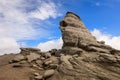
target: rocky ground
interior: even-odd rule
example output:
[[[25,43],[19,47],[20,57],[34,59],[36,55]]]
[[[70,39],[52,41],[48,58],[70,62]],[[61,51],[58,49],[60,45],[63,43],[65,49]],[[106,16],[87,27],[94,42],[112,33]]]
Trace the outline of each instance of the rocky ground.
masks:
[[[41,52],[40,49],[34,48],[21,48],[21,52],[17,54],[8,54],[1,56],[0,57],[0,80],[120,80],[120,51],[113,48],[107,45],[106,46],[104,41],[97,41],[95,37],[91,35],[90,31],[85,27],[79,16],[71,12],[67,12],[67,13],[64,19],[60,21],[60,28],[62,33],[63,45],[62,49],[56,50],[58,49],[53,49],[47,52]]]

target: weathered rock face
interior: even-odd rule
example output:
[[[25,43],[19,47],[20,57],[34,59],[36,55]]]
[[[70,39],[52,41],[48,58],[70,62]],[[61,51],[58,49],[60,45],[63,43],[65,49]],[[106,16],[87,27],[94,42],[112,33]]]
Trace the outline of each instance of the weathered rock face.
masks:
[[[71,54],[78,53],[79,53],[85,50],[88,51],[92,51],[101,52],[105,53],[106,52],[110,53],[110,50],[114,49],[110,47],[106,45],[105,45],[103,41],[99,42],[98,42],[94,36],[92,36],[91,32],[87,29],[80,18],[80,17],[75,14],[71,12],[67,12],[65,17],[64,19],[60,21],[60,28],[62,33],[63,45],[62,49],[67,53]]]
[[[93,36],[92,36],[90,32],[85,26],[81,20],[80,17],[79,18],[76,14],[69,12],[68,12],[65,17],[60,23],[60,29],[61,27],[63,41],[64,43],[63,48],[67,46],[76,47],[81,47],[93,44],[94,45],[98,44],[97,43],[96,38]]]

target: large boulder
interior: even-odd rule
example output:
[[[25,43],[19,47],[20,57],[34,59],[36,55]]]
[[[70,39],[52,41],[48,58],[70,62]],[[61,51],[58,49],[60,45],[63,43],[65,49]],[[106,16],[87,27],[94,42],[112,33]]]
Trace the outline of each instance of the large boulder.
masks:
[[[21,52],[20,53],[24,55],[29,55],[31,53],[36,53],[40,54],[41,52],[42,51],[38,48],[20,48]]]
[[[39,59],[40,57],[41,52],[40,49],[36,48],[20,48],[21,50],[20,54],[25,56],[29,63],[30,61],[31,63],[31,61]]]
[[[25,58],[22,54],[18,54],[10,61],[13,62],[18,62],[24,60],[25,60]]]

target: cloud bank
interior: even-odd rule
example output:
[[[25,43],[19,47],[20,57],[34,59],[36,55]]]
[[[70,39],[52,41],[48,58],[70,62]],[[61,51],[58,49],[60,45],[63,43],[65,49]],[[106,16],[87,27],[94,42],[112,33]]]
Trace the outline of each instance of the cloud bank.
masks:
[[[39,49],[40,47],[41,51],[48,51],[52,49],[61,49],[63,44],[62,38],[60,37],[59,39],[53,40],[52,40],[45,42],[39,44],[38,47]]]
[[[92,33],[96,38],[98,41],[103,41],[101,40],[105,41],[105,44],[110,45],[114,48],[117,49],[119,49],[120,51],[120,36],[113,36],[109,34],[102,33],[100,30],[96,29],[95,28],[92,32]]]
[[[17,42],[15,42],[17,41],[12,38],[1,38],[0,41],[0,45],[1,43],[0,48],[0,55],[2,55],[6,53],[7,54],[9,53],[7,52],[12,53],[17,53],[21,50],[19,50],[19,46]],[[3,45],[2,46],[2,44],[3,44]]]
[[[56,18],[61,15],[60,14],[58,10],[57,9],[57,5],[54,4],[56,3],[50,2],[51,1],[46,2],[42,0],[37,0],[33,2],[35,3],[33,6],[33,3],[29,1],[25,0],[11,0],[13,1],[7,0],[0,0],[0,38],[7,37],[11,37],[17,40],[26,40],[35,38],[39,35],[43,37],[44,36],[42,36],[44,32],[48,33],[47,32],[43,27],[43,26],[41,27],[33,26],[34,22],[32,22],[32,20],[37,19],[42,20],[38,22],[41,23],[43,19],[44,20],[46,20],[50,18]]]

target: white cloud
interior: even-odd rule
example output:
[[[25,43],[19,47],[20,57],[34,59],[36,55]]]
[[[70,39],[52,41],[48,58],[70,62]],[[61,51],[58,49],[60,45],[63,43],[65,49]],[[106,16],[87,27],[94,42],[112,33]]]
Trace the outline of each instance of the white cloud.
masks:
[[[11,50],[11,47],[8,46],[10,45],[6,45],[7,41],[9,44],[11,41],[11,46],[15,46],[12,44],[14,43],[19,44],[16,42],[20,42],[20,41],[24,42],[24,40],[30,40],[35,39],[48,37],[49,35],[48,36],[49,31],[44,28],[45,27],[41,25],[40,26],[40,22],[41,24],[43,19],[44,21],[50,18],[55,18],[59,16],[60,16],[60,10],[59,12],[57,8],[58,6],[52,1],[47,0],[49,1],[49,2],[42,0],[0,0],[0,40],[2,40],[4,42],[5,39],[5,43],[0,43],[3,45],[0,47],[0,51],[4,53],[8,53],[6,52],[9,51],[9,50],[14,52],[14,49]],[[39,25],[39,26],[34,25],[36,22],[39,23]],[[33,20],[39,19],[39,21],[35,21]],[[7,39],[5,38],[11,38],[11,39]],[[39,12],[37,11],[39,8]],[[13,39],[15,40],[13,41],[14,40],[10,40]],[[8,49],[9,47],[10,49]]]
[[[17,41],[12,38],[1,38],[0,41],[0,55],[2,55],[6,53],[18,53],[20,51],[18,43],[16,42]]]
[[[61,15],[60,12],[59,14],[57,9],[56,11],[57,6],[53,3],[52,2],[46,3],[45,2],[41,4],[42,5],[38,7],[35,11],[31,13],[31,17],[37,18],[41,20],[43,20],[47,19],[51,17],[53,18],[57,18],[56,17]]]
[[[42,49],[40,50],[43,51],[48,51],[52,49],[61,49],[62,48],[62,44],[63,44],[62,38],[59,38],[59,39],[47,41],[48,42],[40,43],[38,46],[38,48]]]
[[[39,2],[39,6],[33,6],[31,5],[36,5],[28,1],[22,0],[11,0],[13,1],[7,0],[0,0],[0,38],[6,37],[10,37],[14,38],[18,40],[23,40],[37,38],[37,36],[42,37],[44,37],[46,35],[44,34],[44,36],[43,35],[43,33],[46,33],[50,31],[48,31],[43,28],[43,26],[41,27],[36,27],[32,25],[36,22],[30,22],[34,19],[32,18],[36,18],[42,20],[46,20],[50,18],[50,17],[55,18],[59,16],[60,16],[60,14],[57,9],[56,7],[58,6],[53,2],[46,2],[41,0],[33,1],[35,2]],[[36,8],[33,10],[28,10],[29,7],[29,9]],[[39,12],[38,10],[39,8]]]
[[[109,34],[102,33],[100,30],[96,29],[95,28],[92,32],[92,33],[96,38],[98,41],[103,41],[101,40],[106,41],[104,42],[108,45],[111,45],[113,48],[118,49],[120,50],[120,36],[113,36]]]

